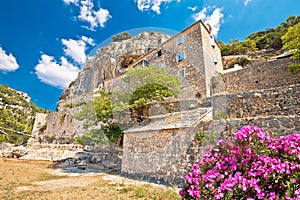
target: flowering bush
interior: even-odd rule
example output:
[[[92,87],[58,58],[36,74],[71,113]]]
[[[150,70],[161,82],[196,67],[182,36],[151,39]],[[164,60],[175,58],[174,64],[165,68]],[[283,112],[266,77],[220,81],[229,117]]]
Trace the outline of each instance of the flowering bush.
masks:
[[[277,199],[300,200],[300,134],[294,133],[288,136],[283,136],[278,139],[270,134],[266,134],[263,130],[255,126],[245,126],[236,133],[234,142],[229,142],[219,141],[216,146],[203,156],[199,163],[191,165],[191,172],[185,175],[185,185],[179,192],[183,199],[244,199],[248,200],[261,199],[268,199],[272,200]]]

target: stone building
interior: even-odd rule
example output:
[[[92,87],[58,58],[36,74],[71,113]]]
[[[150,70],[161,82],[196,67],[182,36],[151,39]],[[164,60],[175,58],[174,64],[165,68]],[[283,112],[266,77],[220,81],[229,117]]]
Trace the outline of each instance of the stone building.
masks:
[[[212,77],[217,76],[217,72],[223,70],[220,50],[219,46],[211,34],[211,27],[207,24],[205,24],[200,20],[185,29],[174,36],[164,41],[160,38],[158,38],[158,44],[157,48],[151,50],[147,53],[141,56],[128,66],[128,68],[133,68],[137,66],[146,66],[153,65],[166,68],[167,73],[178,75],[182,80],[183,86],[188,90],[185,95],[185,97],[190,99],[203,97],[208,97],[212,95],[211,87],[212,89],[211,81]],[[106,91],[110,91],[119,87],[123,75],[109,79],[104,82],[104,87]]]

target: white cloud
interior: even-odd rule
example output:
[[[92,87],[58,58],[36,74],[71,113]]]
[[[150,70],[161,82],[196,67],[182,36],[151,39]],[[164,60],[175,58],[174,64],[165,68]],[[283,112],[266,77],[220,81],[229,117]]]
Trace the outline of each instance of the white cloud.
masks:
[[[96,12],[94,12],[94,14],[97,20],[101,27],[104,27],[106,22],[111,18],[111,15],[110,15],[108,10],[106,9],[101,8]]]
[[[197,6],[192,7],[190,6],[189,5],[188,9],[194,12],[195,10],[196,12]]]
[[[87,57],[85,52],[87,44],[91,45],[95,45],[94,40],[85,36],[81,36],[81,38],[77,40],[69,39],[61,39],[62,43],[65,47],[64,48],[65,56],[60,57],[60,62],[56,61],[53,56],[45,55],[47,54],[42,53],[41,58],[38,65],[36,65],[34,74],[35,73],[41,81],[45,83],[59,88],[64,89],[68,86],[71,81],[75,80],[80,69],[77,65],[81,65],[85,62]],[[73,64],[68,61],[70,57],[74,62]]]
[[[72,3],[76,5],[78,5],[79,0],[63,0],[65,4],[66,3],[68,6],[71,2]]]
[[[192,16],[195,21],[199,21],[200,20],[204,21],[205,20],[207,16],[206,17],[207,9],[205,6],[200,12],[196,13]]]
[[[175,0],[135,0],[135,3],[136,1],[138,5],[138,9],[142,11],[151,9],[153,11],[157,13],[157,14],[161,14],[160,9],[161,4],[164,3],[169,3]],[[177,2],[180,2],[180,0],[177,0]]]
[[[47,84],[63,89],[67,88],[70,82],[74,80],[77,76],[79,69],[70,63],[69,63],[65,57],[61,57],[61,61],[62,62],[58,63],[54,60],[54,57],[44,54],[41,56],[41,60],[39,60],[39,64],[35,67],[35,73],[41,81]]]
[[[78,17],[80,20],[85,21],[89,23],[90,23],[91,29],[93,29],[97,26],[97,22],[95,17],[93,15],[93,5],[94,7],[93,3],[87,0],[85,1],[81,1],[80,12],[79,16]]]
[[[86,60],[86,56],[85,52],[86,48],[86,43],[82,40],[75,40],[71,39],[67,40],[66,39],[62,39],[63,46],[64,44],[65,46],[64,51],[66,55],[72,58],[75,62],[79,64],[83,64]]]
[[[212,35],[217,36],[218,32],[219,32],[220,26],[222,22],[223,17],[224,19],[224,15],[222,12],[222,8],[214,8],[213,12],[212,12],[210,16],[207,11],[211,9],[211,7],[204,7],[200,12],[196,13],[192,16],[194,20],[199,21],[197,20],[201,20],[205,23],[208,23],[212,28]]]
[[[94,40],[85,36],[82,36],[81,39],[76,40],[72,39],[61,39],[62,43],[65,47],[64,49],[65,55],[73,59],[73,61],[77,63],[78,64],[84,64],[87,58],[86,53],[86,45],[88,44],[92,46],[95,46]]]
[[[83,41],[87,43],[92,46],[95,46],[95,43],[93,39],[91,38],[85,37],[87,36],[83,36],[81,37],[82,41]]]
[[[20,67],[19,66],[17,62],[15,57],[10,53],[9,55],[7,54],[6,54],[5,50],[0,47],[0,71],[2,71],[4,73],[11,72],[16,70]]]
[[[252,1],[253,0],[244,0],[244,4],[245,6],[249,4],[248,3]]]
[[[86,27],[90,30],[95,30],[95,28],[99,26],[104,27],[105,27],[106,22],[112,17],[107,9],[101,8],[98,9],[100,10],[96,10],[95,11],[93,2],[90,0],[63,0],[65,3],[69,5],[71,3],[72,3],[80,8],[80,12],[78,16],[78,20],[79,19],[82,21],[89,23],[89,27]]]
[[[82,65],[86,60],[86,56],[85,51],[87,45],[95,45],[94,40],[91,38],[85,36],[81,36],[81,38],[77,40],[69,39],[62,39],[61,41],[64,47],[65,56],[60,57],[60,62],[56,61],[53,56],[46,55],[45,53],[41,52],[41,58],[35,68],[35,73],[41,81],[47,84],[63,89],[67,88],[71,81],[75,80],[80,69],[79,65]],[[71,58],[75,62],[72,64],[67,60]]]

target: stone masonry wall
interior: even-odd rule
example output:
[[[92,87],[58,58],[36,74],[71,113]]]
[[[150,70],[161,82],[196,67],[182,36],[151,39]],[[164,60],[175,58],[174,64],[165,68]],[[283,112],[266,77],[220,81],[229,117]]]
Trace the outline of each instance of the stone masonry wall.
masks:
[[[267,62],[259,63],[248,66],[241,70],[224,74],[222,76],[224,81],[226,85],[226,93],[236,93],[254,90],[266,89],[271,88],[278,87],[300,83],[300,74],[296,75],[292,75],[289,70],[288,67],[292,62],[289,57],[284,59],[276,60]]]
[[[233,94],[218,95],[209,98],[203,99],[200,106],[214,106],[214,117],[218,119],[224,117],[235,118],[239,118],[261,116],[279,116],[296,115],[300,115],[300,84],[295,84],[297,85],[292,85],[269,89],[252,91],[248,92],[244,92]]]
[[[42,135],[42,138],[40,138],[40,142],[42,143],[63,144],[69,144],[73,143],[75,138],[78,134],[82,132],[82,126],[83,122],[79,121],[74,118],[74,114],[79,111],[79,108],[67,108],[62,111],[48,114],[47,118],[46,119],[47,128],[45,134]]]
[[[172,129],[155,131],[135,132],[134,133],[130,132],[124,134],[124,138],[123,155],[121,173],[137,179],[142,178],[152,181],[175,182],[181,177],[177,174],[184,174],[183,170],[179,172],[177,166],[180,159],[187,154],[185,150],[189,148],[195,136],[194,132],[196,131],[191,128],[183,128],[179,129]]]
[[[279,135],[287,135],[296,132],[300,133],[300,115],[296,116],[273,116],[235,119],[204,121],[200,122],[195,128],[175,129],[157,131],[125,133],[124,142],[122,168],[121,173],[137,179],[143,178],[152,181],[157,181],[176,184],[182,184],[184,175],[188,172],[189,167],[194,163],[198,162],[209,144],[213,144],[217,140],[221,139],[226,140],[232,140],[236,131],[246,125],[255,125],[260,127],[267,132],[271,131]],[[204,145],[197,140],[196,133],[206,133]]]
[[[46,124],[46,120],[47,114],[41,113],[36,113],[35,119],[32,131],[33,134],[39,131],[42,126]]]
[[[212,90],[211,79],[216,76],[218,71],[222,71],[223,69],[221,54],[220,49],[215,40],[207,30],[204,26],[201,26],[201,36],[202,42],[201,40],[201,45],[203,49],[203,58],[205,69],[205,83],[207,91],[206,97],[207,96],[211,96],[213,92]]]
[[[200,122],[198,125],[198,131],[209,134],[214,134],[217,139],[232,140],[233,137],[236,131],[246,125],[251,125],[258,126],[267,132],[271,131],[277,134],[278,136],[291,134],[292,132],[300,133],[300,115],[291,115],[289,116],[275,116],[255,117],[236,119],[219,120],[215,120],[208,122]]]

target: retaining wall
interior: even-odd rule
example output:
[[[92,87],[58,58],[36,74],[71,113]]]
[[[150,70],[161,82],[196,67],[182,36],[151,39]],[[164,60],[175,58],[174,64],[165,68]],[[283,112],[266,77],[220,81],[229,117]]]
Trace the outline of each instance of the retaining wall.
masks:
[[[227,140],[231,140],[237,130],[246,125],[255,125],[260,127],[266,131],[271,131],[275,132],[279,135],[285,135],[290,134],[293,132],[300,132],[300,115],[296,116],[275,116],[233,119],[207,121],[200,122],[195,128],[174,129],[158,131],[140,132],[133,132],[125,133],[122,165],[121,172],[125,175],[138,179],[144,179],[161,182],[177,184],[182,184],[184,176],[188,171],[191,164],[198,162],[209,145],[219,139]],[[206,135],[204,144],[198,141],[195,134],[200,132]]]
[[[266,62],[258,63],[245,67],[244,69],[228,73],[222,75],[223,79],[225,83],[225,89],[227,93],[236,93],[254,90],[266,89],[271,88],[279,87],[289,85],[294,85],[300,83],[300,74],[294,75],[291,74],[288,68],[293,62],[288,57],[284,59],[277,60]]]

